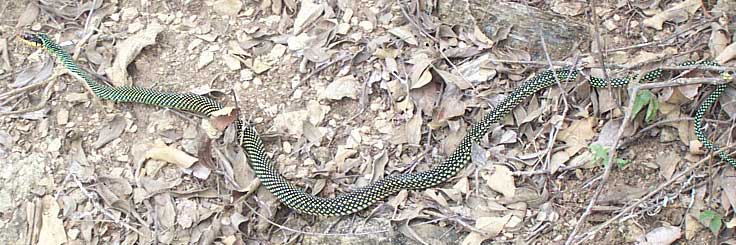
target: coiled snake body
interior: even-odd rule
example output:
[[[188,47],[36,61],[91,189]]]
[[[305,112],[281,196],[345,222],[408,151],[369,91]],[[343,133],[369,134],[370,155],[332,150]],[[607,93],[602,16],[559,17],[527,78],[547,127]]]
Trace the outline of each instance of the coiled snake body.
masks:
[[[240,120],[236,120],[237,138],[244,149],[251,167],[264,186],[285,205],[302,213],[329,216],[346,215],[359,211],[380,200],[403,189],[413,190],[428,188],[444,182],[455,175],[469,163],[471,154],[471,146],[479,141],[487,132],[490,126],[500,120],[529,96],[538,91],[554,84],[558,81],[573,80],[579,75],[576,70],[568,69],[546,70],[525,82],[511,93],[495,108],[469,129],[457,148],[440,164],[426,171],[389,176],[372,184],[333,198],[325,198],[312,195],[293,185],[280,175],[276,167],[266,154],[263,142],[253,127]],[[170,93],[132,86],[112,87],[98,83],[76,65],[70,55],[44,33],[27,33],[18,36],[27,44],[44,49],[59,60],[70,72],[84,80],[95,95],[104,100],[139,103],[178,109],[209,116],[214,112],[224,107],[222,104],[209,98],[189,93]],[[697,137],[707,149],[717,152],[720,157],[736,168],[736,161],[710,142],[702,131],[702,117],[725,89],[727,85],[717,85],[715,91],[708,96],[704,103],[700,105],[695,114],[695,128]],[[608,83],[602,79],[592,77],[588,80],[593,87],[607,87]],[[611,79],[611,87],[621,87],[626,85],[632,78]],[[644,75],[643,80],[654,80],[660,76],[661,70],[655,70]],[[701,62],[702,65],[718,65],[711,62]]]

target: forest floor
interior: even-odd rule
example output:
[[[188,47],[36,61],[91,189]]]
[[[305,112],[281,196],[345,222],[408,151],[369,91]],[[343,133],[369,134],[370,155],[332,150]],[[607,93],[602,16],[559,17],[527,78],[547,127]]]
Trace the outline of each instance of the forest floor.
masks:
[[[736,244],[736,170],[703,148],[693,132],[693,112],[712,90],[717,73],[673,67],[687,60],[712,59],[733,67],[736,54],[736,4],[731,1],[607,1],[593,5],[564,1],[522,1],[514,6],[546,13],[585,27],[576,43],[566,54],[549,53],[546,46],[516,47],[512,41],[521,25],[485,26],[481,23],[458,23],[433,1],[403,0],[296,2],[292,0],[245,1],[235,0],[135,1],[0,1],[0,244],[196,243],[203,244],[284,243],[342,243],[479,244],[484,242],[530,244],[570,243],[651,244],[687,243]],[[42,31],[61,44],[93,78],[115,86],[127,85],[206,95],[223,102],[260,131],[269,154],[287,180],[318,196],[333,197],[392,175],[427,170],[451,154],[468,128],[525,81],[553,65],[575,65],[587,75],[622,77],[665,66],[665,77],[634,95],[640,85],[632,82],[627,89],[593,89],[581,78],[545,89],[525,101],[490,132],[472,151],[472,163],[446,183],[424,190],[399,192],[355,214],[342,217],[318,217],[291,211],[259,184],[229,129],[211,132],[210,119],[183,112],[146,105],[115,103],[99,100],[44,51],[23,44],[14,36],[26,31]],[[735,145],[736,90],[730,85],[715,107],[706,113],[705,133],[719,146]],[[561,40],[548,40],[550,51]],[[486,35],[489,28],[497,28],[493,36]]]

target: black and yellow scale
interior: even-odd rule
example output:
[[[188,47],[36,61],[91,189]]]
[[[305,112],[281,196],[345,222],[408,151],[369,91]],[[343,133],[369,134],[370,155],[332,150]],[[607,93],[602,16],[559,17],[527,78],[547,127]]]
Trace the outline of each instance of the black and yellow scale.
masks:
[[[411,190],[424,189],[443,183],[454,176],[471,161],[471,146],[479,141],[488,131],[491,125],[498,122],[531,95],[560,81],[575,80],[579,73],[575,70],[563,68],[554,70],[548,70],[528,80],[512,92],[493,110],[484,116],[482,120],[469,129],[457,148],[452,152],[450,156],[438,165],[426,171],[389,176],[385,178],[351,192],[340,195],[334,198],[324,198],[310,194],[288,182],[277,170],[265,151],[263,142],[253,127],[240,120],[235,121],[238,133],[237,138],[245,151],[251,167],[263,185],[285,205],[299,212],[307,214],[330,216],[347,215],[361,210],[382,199],[403,189]],[[18,36],[27,44],[44,49],[59,60],[70,72],[84,80],[95,95],[102,99],[120,102],[140,103],[183,110],[207,116],[222,108],[222,104],[209,98],[189,93],[171,93],[130,86],[112,87],[98,83],[75,64],[69,54],[44,33],[27,33]],[[695,115],[695,128],[697,137],[707,149],[717,152],[721,159],[736,167],[736,161],[710,142],[702,131],[702,120],[705,113],[716,101],[726,88],[726,84],[718,86],[698,108]],[[610,85],[615,88],[625,86],[636,77],[612,79]],[[608,83],[603,79],[592,77],[588,79],[591,86],[599,88],[607,87]],[[651,81],[660,77],[662,71],[658,69],[644,75],[643,80]],[[689,62],[682,65],[700,64],[706,66],[718,66],[713,61]]]

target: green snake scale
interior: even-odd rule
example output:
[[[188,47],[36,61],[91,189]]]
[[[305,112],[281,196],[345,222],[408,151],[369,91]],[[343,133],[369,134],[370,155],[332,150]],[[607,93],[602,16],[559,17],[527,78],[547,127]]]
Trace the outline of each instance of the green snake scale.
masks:
[[[488,131],[491,125],[498,122],[529,96],[560,81],[572,80],[578,77],[577,70],[563,68],[554,70],[547,70],[525,82],[511,93],[479,122],[469,129],[457,148],[441,163],[426,171],[389,176],[372,184],[333,198],[325,198],[312,195],[292,184],[279,173],[275,164],[270,160],[265,151],[263,142],[253,127],[240,120],[234,121],[238,132],[237,136],[249,160],[250,166],[263,185],[286,206],[305,214],[333,216],[350,214],[359,211],[380,200],[403,189],[413,190],[429,188],[444,182],[453,177],[467,165],[471,158],[471,146],[479,141]],[[206,97],[188,93],[170,93],[130,86],[118,87],[107,86],[97,82],[75,64],[70,55],[44,33],[29,33],[18,36],[26,43],[44,49],[54,56],[72,73],[84,80],[95,95],[102,99],[110,101],[139,103],[188,111],[208,116],[224,107],[220,103]],[[695,115],[695,127],[697,136],[707,149],[717,152],[720,157],[736,167],[736,161],[709,141],[702,131],[702,119],[708,108],[712,106],[727,85],[718,85],[698,109]],[[624,87],[634,77],[611,79],[611,87]],[[590,77],[589,82],[594,87],[608,87],[604,79]],[[661,70],[655,70],[644,75],[643,80],[655,80],[661,75]],[[718,65],[713,63],[707,62],[701,65]]]

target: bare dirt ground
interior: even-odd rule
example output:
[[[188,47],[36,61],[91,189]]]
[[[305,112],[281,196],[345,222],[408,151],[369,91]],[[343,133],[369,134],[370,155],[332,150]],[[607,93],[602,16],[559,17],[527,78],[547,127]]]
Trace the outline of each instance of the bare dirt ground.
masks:
[[[589,29],[568,54],[545,57],[531,51],[547,51],[546,46],[512,47],[515,25],[497,27],[496,36],[483,35],[489,29],[479,24],[458,23],[442,14],[443,4],[431,1],[272,1],[208,0],[160,1],[45,0],[41,1],[0,1],[0,244],[144,244],[345,243],[478,244],[482,243],[735,244],[736,171],[705,151],[693,132],[693,112],[711,90],[719,72],[689,72],[685,86],[670,78],[688,70],[672,66],[687,60],[710,59],[734,67],[736,6],[732,1],[610,1],[595,4],[561,1],[522,1],[513,6],[533,9],[586,25]],[[527,100],[473,148],[473,163],[449,182],[423,191],[402,191],[354,215],[342,217],[315,217],[298,213],[280,204],[256,179],[228,130],[213,130],[210,119],[152,106],[112,103],[99,100],[45,52],[22,44],[14,35],[24,31],[44,31],[75,56],[77,63],[99,80],[117,86],[132,85],[162,90],[205,94],[239,109],[239,115],[257,127],[265,139],[267,151],[287,179],[315,194],[330,198],[396,173],[427,170],[450,154],[468,128],[525,80],[555,64],[578,65],[588,75],[622,77],[658,67],[669,67],[659,86],[634,93],[637,83],[626,89],[592,89],[582,78],[547,89]],[[714,108],[707,112],[706,134],[718,145],[733,145],[736,91],[731,85]]]

